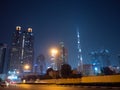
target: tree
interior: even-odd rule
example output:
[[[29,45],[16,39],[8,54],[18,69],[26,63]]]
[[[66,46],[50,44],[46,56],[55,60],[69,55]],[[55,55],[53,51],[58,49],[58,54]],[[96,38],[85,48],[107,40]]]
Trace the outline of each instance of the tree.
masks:
[[[54,70],[52,68],[48,68],[46,72],[46,75],[49,75],[50,72]]]
[[[64,78],[68,78],[72,73],[71,66],[68,64],[63,64],[61,67],[61,77]]]
[[[103,67],[101,70],[101,72],[105,75],[112,75],[117,73],[113,70],[109,68],[111,67]]]

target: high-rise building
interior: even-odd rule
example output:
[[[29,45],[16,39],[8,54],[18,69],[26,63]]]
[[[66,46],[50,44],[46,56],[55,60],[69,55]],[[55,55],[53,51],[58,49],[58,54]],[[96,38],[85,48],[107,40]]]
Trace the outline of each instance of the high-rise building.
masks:
[[[6,44],[0,43],[0,74],[3,74],[4,73],[5,63],[5,58],[7,46]]]
[[[78,52],[78,73],[83,73],[83,64],[82,53],[81,48],[80,39],[79,28],[77,28],[77,44],[78,48],[77,46]]]
[[[54,49],[52,52],[53,54],[51,60],[52,60],[51,67],[55,70],[60,70],[61,68],[62,63],[63,64],[67,64],[68,62],[67,58],[68,54],[67,56],[67,50],[64,45],[64,42],[60,42],[58,47],[56,48],[58,49]]]
[[[109,50],[105,49],[101,49],[103,50],[100,50],[99,54],[100,52],[100,61],[101,67],[106,67],[110,66],[110,55],[111,57]]]
[[[27,31],[23,31],[22,33],[21,28],[22,27],[18,26],[17,25],[16,30],[13,34],[12,39],[12,43],[10,51],[10,61],[9,70],[12,71],[16,71],[16,70],[20,72],[32,72],[33,65],[34,51],[33,45],[34,43],[34,39],[32,31],[32,28],[28,28],[28,29]]]
[[[10,62],[9,69],[11,71],[12,71],[16,69],[19,70],[21,69],[21,65],[20,67],[21,63],[21,45],[22,47],[21,36],[22,38],[21,28],[22,27],[18,26],[17,25],[16,30],[13,34],[12,37],[12,42],[10,50],[10,60],[9,64]]]
[[[67,51],[64,45],[64,42],[60,42],[59,45],[59,59],[62,65],[63,64],[67,64],[68,63],[67,60]]]
[[[44,74],[46,70],[46,66],[45,57],[43,54],[41,54],[37,57],[36,64],[36,71],[35,72],[39,74]]]
[[[92,51],[92,53],[91,51],[89,55],[91,56],[91,63],[93,67],[94,75],[98,75],[99,74],[101,70],[99,69],[101,69],[100,64],[100,60],[99,59],[100,53],[97,51]]]
[[[84,67],[83,71],[82,75],[83,73],[83,77],[84,76],[94,75],[95,71],[94,73],[93,67],[95,67],[91,64],[83,64],[83,69]]]

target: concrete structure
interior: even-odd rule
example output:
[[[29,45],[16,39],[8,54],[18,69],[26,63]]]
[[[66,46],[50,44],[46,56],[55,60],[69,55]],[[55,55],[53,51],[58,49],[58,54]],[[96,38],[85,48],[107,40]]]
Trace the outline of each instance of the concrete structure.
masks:
[[[79,85],[84,83],[84,86],[86,82],[86,85],[92,84],[95,85],[99,84],[99,85],[103,84],[103,86],[106,82],[108,85],[111,84],[120,83],[120,75],[109,75],[107,76],[90,76],[79,78],[74,78],[60,79],[53,79],[41,80],[37,83],[45,83],[60,84],[79,84]]]

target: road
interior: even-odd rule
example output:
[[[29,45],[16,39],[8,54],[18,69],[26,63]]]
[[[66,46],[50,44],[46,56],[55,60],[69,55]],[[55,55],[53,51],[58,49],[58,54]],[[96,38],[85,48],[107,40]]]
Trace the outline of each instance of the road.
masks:
[[[120,90],[120,87],[108,87],[94,86],[80,86],[66,85],[68,86],[62,85],[42,85],[36,84],[38,85],[26,84],[22,84],[14,86],[13,86],[2,88],[4,87],[0,87],[0,90]]]

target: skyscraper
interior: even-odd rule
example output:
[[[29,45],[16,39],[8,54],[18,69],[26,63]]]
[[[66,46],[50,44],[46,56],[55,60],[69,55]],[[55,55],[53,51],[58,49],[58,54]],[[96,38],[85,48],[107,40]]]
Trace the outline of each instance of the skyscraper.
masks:
[[[0,74],[3,74],[4,73],[5,63],[5,57],[7,45],[2,43],[0,43]]]
[[[81,51],[82,53],[81,48],[80,39],[79,28],[77,28],[77,44],[78,48],[77,46],[78,52],[78,73],[82,73],[83,71],[83,62],[82,55]]]
[[[61,68],[62,63],[63,64],[67,64],[68,63],[67,60],[67,55],[68,57],[67,53],[68,54],[66,49],[64,45],[64,42],[60,42],[57,48],[55,49],[50,50],[52,51],[52,55],[51,62],[52,60],[51,65],[51,67],[55,70],[60,70]]]
[[[16,69],[20,70],[21,68],[20,64],[21,66],[21,55],[20,57],[21,53],[21,44],[22,46],[21,37],[22,37],[21,28],[22,27],[18,26],[17,25],[16,30],[13,34],[12,37],[12,42],[10,50],[10,61],[9,70],[12,71]]]
[[[32,31],[32,28],[28,28],[28,31],[24,31],[22,34],[22,47],[21,54],[21,58],[23,62],[23,66],[27,65],[31,68],[29,68],[29,72],[33,71],[32,70],[33,65],[33,61],[34,57],[33,59],[34,54],[34,50],[33,45],[34,39]],[[26,71],[25,68],[24,71]],[[27,69],[27,71],[28,71],[28,70]]]
[[[43,74],[44,74],[46,70],[46,66],[45,57],[43,54],[41,54],[37,57],[36,64],[36,73]]]
[[[34,43],[34,39],[32,31],[32,28],[28,28],[28,30],[26,31],[21,32],[21,28],[22,27],[18,26],[17,25],[16,30],[13,34],[12,39],[12,43],[10,51],[10,62],[9,69],[10,71],[14,71],[16,70],[20,72],[24,72],[27,71],[32,72],[33,65],[34,51],[33,45]],[[29,67],[28,71],[27,69],[26,71],[25,65],[28,65]]]
[[[59,45],[59,57],[61,64],[64,64],[68,63],[67,60],[67,51],[64,45],[64,42],[60,42]]]
[[[61,70],[61,65],[66,64],[68,64],[67,55],[68,57],[67,53],[68,54],[66,49],[64,45],[64,42],[60,42],[59,45],[59,50],[58,48],[59,52],[57,66],[58,70]]]

